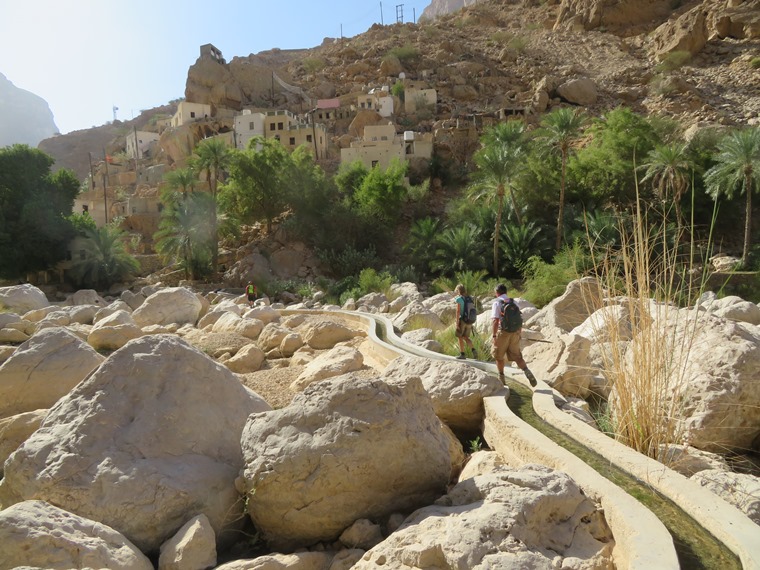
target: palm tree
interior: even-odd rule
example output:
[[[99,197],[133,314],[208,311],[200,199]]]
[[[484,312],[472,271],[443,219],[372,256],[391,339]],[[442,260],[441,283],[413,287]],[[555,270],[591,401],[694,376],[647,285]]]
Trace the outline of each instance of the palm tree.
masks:
[[[721,194],[725,194],[728,199],[732,198],[735,191],[746,194],[744,238],[742,260],[745,264],[748,258],[751,242],[751,225],[752,203],[751,198],[753,190],[760,188],[760,128],[752,127],[727,134],[717,145],[718,154],[715,158],[717,163],[706,172],[704,176],[707,192],[716,200]]]
[[[542,228],[533,222],[529,222],[523,226],[511,225],[505,226],[502,231],[503,242],[502,246],[502,250],[509,266],[520,272],[526,264],[529,258],[537,255],[540,256],[546,252],[548,244],[545,241],[542,235]]]
[[[682,219],[680,204],[680,200],[688,185],[691,168],[691,162],[686,154],[687,145],[683,144],[659,145],[647,155],[648,161],[639,167],[646,172],[641,182],[651,181],[655,192],[663,202],[672,201],[676,209],[677,223],[680,227]]]
[[[184,271],[186,279],[194,279],[207,271],[212,258],[213,238],[209,212],[213,206],[213,201],[210,195],[205,193],[196,193],[187,195],[187,199],[171,203],[163,210],[158,232],[154,236],[157,251],[166,262],[176,261]]]
[[[432,270],[448,275],[453,273],[482,268],[483,264],[483,245],[478,239],[479,230],[470,223],[456,228],[450,228],[441,233],[436,240],[436,248],[435,255],[430,264]]]
[[[81,247],[85,252],[84,258],[73,262],[71,273],[73,278],[80,284],[88,285],[97,288],[105,288],[128,277],[138,271],[140,266],[136,259],[126,251],[124,240],[126,233],[112,223],[99,228],[85,228],[84,233],[85,240]]]
[[[544,142],[548,147],[552,147],[559,151],[561,158],[561,176],[559,202],[559,209],[557,225],[556,249],[559,250],[562,244],[565,197],[566,172],[567,162],[573,145],[578,139],[586,122],[586,117],[584,113],[570,108],[560,108],[546,115],[541,122],[541,129],[538,134],[538,138]]]
[[[225,142],[217,138],[209,138],[200,142],[196,148],[196,156],[192,162],[192,166],[198,173],[204,173],[215,206],[210,211],[212,219],[211,228],[213,238],[212,247],[212,266],[214,273],[217,268],[218,254],[217,207],[216,209],[218,184],[222,179],[222,175],[230,160],[231,151]]]
[[[198,180],[197,174],[192,168],[181,168],[167,172],[164,176],[164,179],[167,183],[170,190],[181,192],[182,196],[186,197],[188,193],[194,191],[194,187]]]
[[[514,191],[514,185],[525,166],[524,158],[526,152],[524,135],[525,125],[520,121],[507,121],[487,130],[483,137],[483,147],[475,154],[474,159],[478,169],[475,175],[476,181],[470,188],[470,197],[476,200],[484,198],[489,202],[495,199],[497,204],[497,212],[493,236],[493,267],[494,275],[498,275],[499,239],[503,213],[504,198],[508,189],[513,211],[519,224],[522,225],[522,220]]]
[[[441,221],[432,217],[427,217],[414,222],[410,230],[408,240],[404,247],[410,257],[418,266],[427,267],[435,252],[435,241],[438,237],[441,231]]]

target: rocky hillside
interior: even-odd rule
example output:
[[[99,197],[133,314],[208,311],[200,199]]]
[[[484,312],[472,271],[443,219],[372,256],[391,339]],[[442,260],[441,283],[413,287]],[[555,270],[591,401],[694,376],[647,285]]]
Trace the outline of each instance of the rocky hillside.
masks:
[[[581,105],[594,115],[623,104],[640,113],[658,113],[680,119],[686,126],[705,122],[729,125],[758,124],[760,116],[760,0],[707,0],[703,1],[633,0],[623,3],[606,0],[520,1],[482,0],[457,11],[413,24],[376,25],[354,38],[327,39],[319,46],[301,50],[272,50],[250,55],[227,54],[227,65],[200,58],[188,71],[185,99],[212,104],[215,109],[288,108],[295,112],[307,112],[317,98],[342,97],[351,98],[369,87],[392,84],[401,74],[438,90],[438,105],[432,118],[398,117],[399,128],[432,129],[439,120],[506,109],[526,109],[528,122],[536,122],[544,111],[564,102]],[[92,150],[74,141],[90,136],[90,129],[57,138],[71,141],[57,147],[46,141],[41,146],[63,165],[74,164],[68,153],[102,152],[100,141]],[[456,2],[433,2],[430,7],[439,13],[453,8]]]
[[[35,147],[41,141],[59,132],[48,104],[44,99],[28,91],[18,88],[0,72],[0,147],[19,143]]]

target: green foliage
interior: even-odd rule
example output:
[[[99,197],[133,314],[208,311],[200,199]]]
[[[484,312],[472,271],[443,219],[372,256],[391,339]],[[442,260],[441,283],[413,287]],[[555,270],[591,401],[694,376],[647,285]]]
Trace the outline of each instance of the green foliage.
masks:
[[[668,53],[656,67],[655,70],[660,71],[669,72],[677,70],[687,64],[691,59],[691,53],[688,51],[674,51]]]
[[[543,257],[550,248],[544,237],[544,230],[533,222],[529,222],[522,226],[514,224],[507,225],[502,228],[502,238],[501,249],[504,256],[504,272],[520,273],[530,258],[536,256]]]
[[[364,165],[360,159],[347,164],[342,164],[334,178],[334,182],[342,195],[350,200],[356,192],[370,171]]]
[[[408,44],[393,48],[390,50],[389,55],[392,55],[398,58],[401,63],[408,63],[416,59],[420,56],[419,50],[415,47]]]
[[[755,57],[750,60],[750,66],[754,69],[760,69],[760,57]]]
[[[316,254],[321,262],[326,265],[332,274],[341,279],[354,275],[358,275],[362,269],[379,265],[379,259],[375,250],[374,246],[370,245],[366,249],[358,250],[354,247],[349,245],[344,248],[339,250],[335,249],[329,250],[317,250]]]
[[[735,192],[746,197],[746,206],[744,218],[744,239],[742,261],[747,262],[752,245],[751,232],[752,213],[751,200],[752,193],[760,190],[760,127],[751,127],[732,132],[725,136],[718,144],[718,153],[715,157],[716,164],[704,174],[704,180],[709,194],[716,200],[724,194],[730,200]]]
[[[490,293],[493,289],[486,280],[487,273],[484,269],[479,271],[466,271],[456,272],[453,277],[442,276],[434,280],[432,284],[433,290],[437,293],[454,291],[457,284],[461,283],[470,296],[477,297]]]
[[[324,69],[325,65],[325,60],[321,58],[313,57],[306,57],[302,62],[305,69],[308,73],[313,73]]]
[[[412,260],[424,268],[428,268],[430,263],[435,256],[436,246],[435,242],[442,230],[442,225],[439,219],[428,217],[415,221],[410,230],[408,240],[404,247],[404,249]]]
[[[403,103],[404,99],[404,95],[405,91],[403,82],[397,80],[394,84],[391,89],[391,94],[399,98]]]
[[[509,40],[507,44],[508,48],[518,53],[523,53],[527,45],[527,41],[524,37],[520,36],[515,36]]]
[[[436,240],[436,250],[430,265],[433,270],[447,275],[462,271],[483,269],[484,261],[484,250],[483,245],[479,238],[479,233],[477,228],[469,223],[455,228],[449,228],[442,232]]]
[[[74,213],[67,217],[67,219],[71,224],[74,230],[77,235],[85,235],[88,230],[96,230],[96,223],[86,211],[80,214]]]
[[[289,170],[292,165],[290,154],[280,143],[273,139],[265,139],[261,137],[253,137],[249,143],[247,149],[233,151],[230,160],[230,177],[228,182],[220,188],[220,201],[224,208],[243,223],[248,223],[262,218],[266,220],[268,232],[272,230],[272,224],[275,217],[283,212],[287,204],[287,198],[291,190],[288,186]]]
[[[656,132],[646,119],[625,108],[619,108],[607,113],[605,117],[594,121],[588,132],[592,135],[590,143],[577,151],[576,155],[568,161],[568,200],[576,199],[580,201],[589,200],[602,205],[617,204],[623,209],[635,202],[636,194],[635,166],[652,150],[658,141]]]
[[[167,205],[162,212],[158,231],[154,236],[157,251],[167,263],[176,263],[188,279],[196,279],[212,272],[213,236],[209,211],[215,205],[209,193],[193,193],[178,199],[174,198],[165,200]],[[172,194],[169,192],[162,195],[168,198]]]
[[[570,247],[565,247],[556,254],[552,263],[548,263],[539,257],[530,258],[524,269],[526,279],[524,285],[524,297],[535,305],[540,308],[563,293],[568,283],[576,279],[582,274],[588,263],[588,253],[577,243]]]
[[[199,180],[196,172],[192,169],[187,167],[165,172],[164,179],[169,189],[180,192],[184,195],[193,191],[195,186]]]
[[[139,263],[126,250],[125,242],[126,234],[115,225],[107,225],[100,228],[85,228],[85,239],[80,246],[85,252],[85,259],[75,259],[72,263],[72,268],[69,275],[73,278],[77,286],[98,289],[102,290],[117,282],[125,280],[139,270]]]
[[[483,442],[479,436],[477,436],[468,442],[468,449],[469,453],[475,453],[483,449]]]
[[[71,214],[74,200],[79,191],[80,183],[70,170],[63,169],[51,174],[53,159],[41,151],[19,144],[0,148],[0,278],[17,278],[29,272],[52,268],[57,262],[66,259],[66,245],[76,232],[68,218]]]
[[[364,178],[354,194],[352,203],[361,214],[367,217],[371,217],[393,225],[398,221],[402,203],[407,197],[407,187],[404,180],[408,166],[408,163],[394,159],[385,171],[377,167],[372,168]]]
[[[384,293],[388,298],[391,285],[393,284],[393,278],[389,273],[385,272],[378,273],[374,268],[366,268],[361,271],[359,275],[359,288],[366,294],[372,292]]]

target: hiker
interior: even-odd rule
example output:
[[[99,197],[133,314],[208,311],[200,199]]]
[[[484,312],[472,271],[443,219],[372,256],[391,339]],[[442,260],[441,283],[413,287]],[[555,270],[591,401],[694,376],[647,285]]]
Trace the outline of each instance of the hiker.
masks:
[[[257,299],[257,293],[256,286],[249,280],[246,287],[246,292],[248,303],[249,303],[249,307],[253,307],[254,303]]]
[[[496,299],[493,304],[492,311],[492,346],[491,353],[496,362],[499,378],[503,383],[505,379],[504,374],[505,360],[514,361],[525,374],[532,387],[536,387],[536,380],[523,358],[520,347],[522,322],[519,310],[514,302],[507,295],[507,288],[505,284],[498,284],[495,290]]]
[[[473,324],[470,314],[473,308],[475,317],[477,314],[473,299],[467,295],[464,285],[460,283],[456,285],[455,289],[456,314],[457,324],[455,334],[459,345],[460,353],[457,359],[466,359],[464,345],[467,344],[471,351],[473,359],[477,359],[477,353],[473,345],[471,338]]]

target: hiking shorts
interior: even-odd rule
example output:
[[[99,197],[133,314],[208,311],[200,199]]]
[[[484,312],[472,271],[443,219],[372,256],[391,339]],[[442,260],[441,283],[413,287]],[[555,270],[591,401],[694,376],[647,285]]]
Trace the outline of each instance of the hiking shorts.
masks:
[[[457,324],[455,332],[455,336],[458,338],[469,338],[471,337],[473,325],[465,323],[460,319]]]
[[[502,361],[502,360],[515,361],[522,359],[520,343],[521,339],[521,332],[512,332],[500,331],[497,337],[491,347],[491,354],[495,360]]]
[[[247,294],[247,298],[249,302],[253,302],[257,300],[257,294],[255,293],[251,293],[253,294]]]

